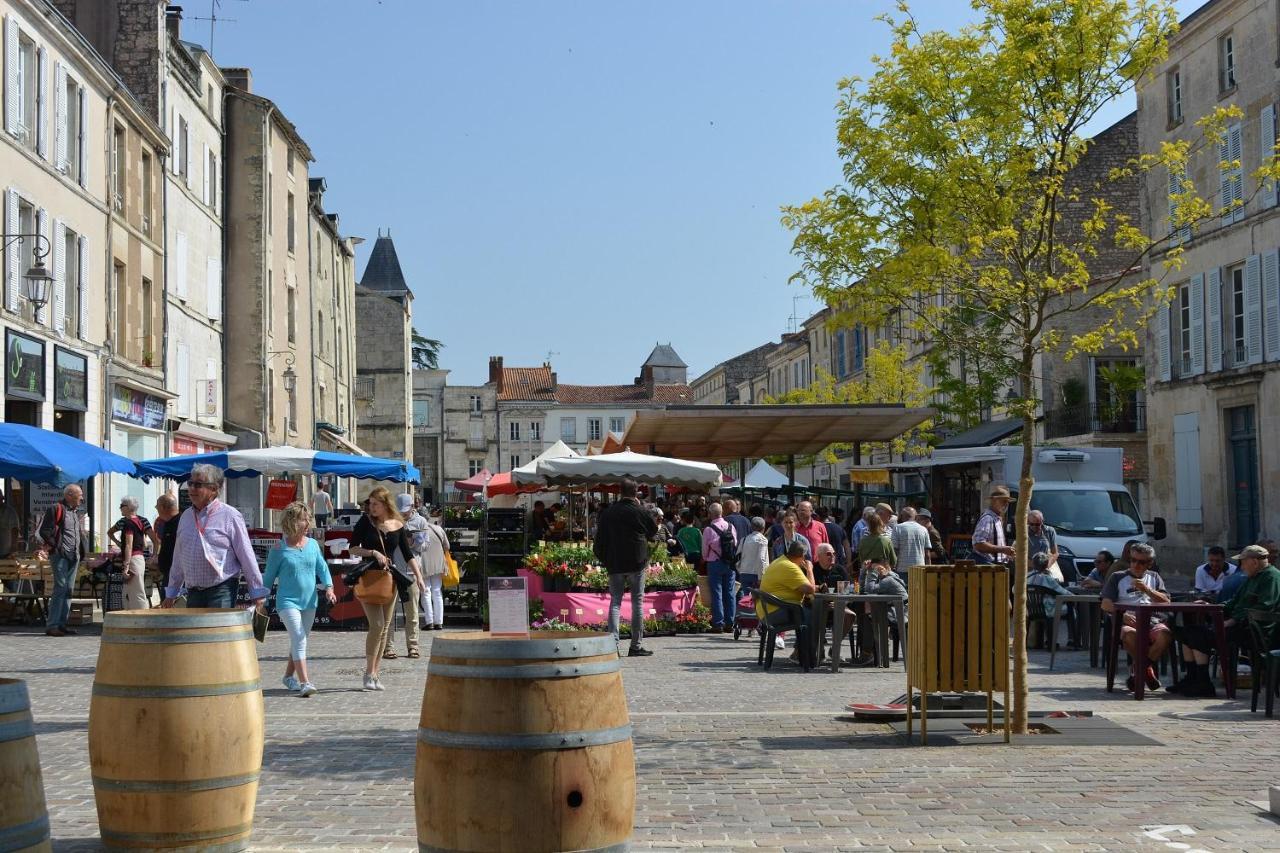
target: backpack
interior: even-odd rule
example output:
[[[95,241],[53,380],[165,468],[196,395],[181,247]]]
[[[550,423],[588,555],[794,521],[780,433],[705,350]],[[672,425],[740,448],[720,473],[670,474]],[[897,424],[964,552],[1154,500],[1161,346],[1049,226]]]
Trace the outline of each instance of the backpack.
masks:
[[[725,528],[715,528],[719,538],[720,560],[730,567],[736,567],[740,560],[740,556],[732,525],[725,521]]]

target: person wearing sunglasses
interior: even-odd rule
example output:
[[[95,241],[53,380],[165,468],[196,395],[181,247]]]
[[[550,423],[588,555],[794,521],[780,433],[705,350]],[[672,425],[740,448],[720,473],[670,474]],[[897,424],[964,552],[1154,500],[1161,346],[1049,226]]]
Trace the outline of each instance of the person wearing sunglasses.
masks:
[[[1154,571],[1155,551],[1150,545],[1140,543],[1132,545],[1126,572],[1115,571],[1108,577],[1101,594],[1101,607],[1104,612],[1114,613],[1114,603],[1168,603],[1171,597],[1166,593],[1162,578]],[[1172,633],[1167,625],[1155,617],[1150,617],[1148,661],[1159,661],[1172,643]],[[1136,614],[1126,611],[1121,629],[1121,643],[1131,657],[1136,657]],[[1130,674],[1126,684],[1129,690],[1135,689],[1137,675],[1145,677],[1148,689],[1155,690],[1162,686],[1150,664],[1143,674]]]
[[[170,577],[162,607],[172,607],[185,589],[188,608],[230,608],[235,605],[241,574],[248,583],[250,598],[255,601],[268,596],[243,516],[238,510],[218,500],[225,474],[213,465],[199,464],[193,467],[187,485],[192,505],[180,516]]]

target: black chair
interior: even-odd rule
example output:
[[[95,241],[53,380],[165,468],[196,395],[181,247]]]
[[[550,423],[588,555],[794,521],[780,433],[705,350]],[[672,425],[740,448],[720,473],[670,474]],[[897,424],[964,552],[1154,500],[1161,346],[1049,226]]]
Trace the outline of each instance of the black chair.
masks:
[[[1045,606],[1046,598],[1051,594],[1049,590],[1043,587],[1028,585],[1026,591],[1027,598],[1026,609],[1027,635],[1030,639],[1032,626],[1038,623],[1040,627],[1040,642],[1037,648],[1049,648],[1045,644],[1045,639],[1051,631],[1052,619],[1045,612]],[[1056,638],[1049,637],[1048,642],[1053,643]]]
[[[778,634],[784,631],[794,631],[796,639],[798,658],[803,671],[808,672],[814,668],[812,640],[809,635],[808,615],[803,606],[791,602],[787,602],[769,593],[756,589],[753,593],[754,599],[776,608],[759,624],[760,642],[757,664],[767,669],[771,668],[775,650],[775,641]]]
[[[1265,690],[1265,716],[1273,718],[1275,696],[1280,685],[1280,637],[1277,627],[1280,623],[1280,612],[1252,609],[1248,613],[1248,627],[1251,655],[1252,683],[1251,712],[1257,711],[1259,693]]]

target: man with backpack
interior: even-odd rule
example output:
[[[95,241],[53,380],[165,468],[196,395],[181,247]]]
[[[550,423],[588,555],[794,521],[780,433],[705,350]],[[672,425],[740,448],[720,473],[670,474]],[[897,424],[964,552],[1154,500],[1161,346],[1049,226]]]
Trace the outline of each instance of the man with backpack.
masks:
[[[83,496],[82,488],[74,483],[64,488],[62,500],[46,513],[38,532],[40,543],[37,556],[42,559],[48,557],[52,563],[54,588],[49,609],[46,635],[60,637],[75,634],[75,630],[66,626],[69,615],[72,592],[80,563],[88,551],[88,543],[83,531],[83,516],[80,506]]]
[[[736,609],[735,590],[736,569],[739,559],[739,542],[734,527],[722,517],[723,511],[720,503],[712,503],[707,507],[709,520],[703,531],[702,557],[706,565],[711,601],[711,632],[730,633]]]

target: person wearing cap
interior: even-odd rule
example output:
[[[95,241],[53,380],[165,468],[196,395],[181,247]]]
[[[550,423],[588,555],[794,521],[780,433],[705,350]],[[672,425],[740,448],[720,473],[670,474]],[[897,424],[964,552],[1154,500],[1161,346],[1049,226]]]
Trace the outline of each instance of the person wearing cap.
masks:
[[[892,527],[891,540],[897,560],[895,567],[900,571],[905,571],[917,565],[924,565],[928,563],[928,552],[931,547],[931,540],[927,530],[916,521],[916,511],[910,507],[905,507],[900,514],[898,523]]]
[[[1248,646],[1249,610],[1264,610],[1274,612],[1280,609],[1280,569],[1271,564],[1268,550],[1260,545],[1249,545],[1231,559],[1246,577],[1243,587],[1224,608],[1225,623],[1228,645]],[[1176,636],[1183,646],[1183,658],[1189,675],[1177,686],[1176,694],[1188,698],[1212,698],[1217,694],[1209,674],[1209,654],[1216,650],[1216,638],[1212,628],[1206,624],[1184,625],[1176,630]]]
[[[1113,571],[1103,587],[1100,604],[1103,612],[1114,614],[1114,603],[1168,603],[1170,599],[1160,575],[1154,571],[1155,551],[1150,545],[1139,543],[1130,548],[1130,558],[1125,571]],[[1156,617],[1150,616],[1149,634],[1150,642],[1147,660],[1157,662],[1164,654],[1173,640],[1168,625]],[[1136,659],[1137,641],[1136,630],[1137,616],[1131,612],[1125,612],[1119,638],[1127,653]],[[1144,677],[1148,688],[1152,690],[1160,689],[1161,684],[1155,674],[1153,666],[1148,665],[1144,673],[1132,673],[1125,684],[1130,691],[1136,688],[1135,677]]]
[[[929,560],[933,564],[946,564],[947,556],[940,532],[933,523],[932,514],[928,508],[920,508],[916,514],[916,522],[924,527],[930,538]]]
[[[989,507],[980,515],[972,536],[972,543],[976,561],[984,563],[1009,564],[1014,552],[1014,548],[1007,544],[1004,527],[1004,514],[1010,503],[1011,498],[1009,490],[1003,486],[995,486],[989,495]]]

